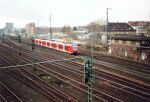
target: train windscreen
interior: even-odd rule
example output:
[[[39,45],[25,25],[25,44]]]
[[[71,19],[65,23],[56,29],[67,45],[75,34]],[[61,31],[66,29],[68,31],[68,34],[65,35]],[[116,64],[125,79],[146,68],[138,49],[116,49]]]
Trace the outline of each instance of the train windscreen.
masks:
[[[73,49],[76,50],[78,49],[78,44],[74,43],[73,44]]]

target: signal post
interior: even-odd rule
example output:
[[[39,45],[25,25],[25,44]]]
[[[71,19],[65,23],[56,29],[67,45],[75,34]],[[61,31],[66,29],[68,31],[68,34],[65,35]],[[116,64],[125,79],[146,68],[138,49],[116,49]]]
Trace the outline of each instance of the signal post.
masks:
[[[88,87],[88,93],[87,102],[92,102],[92,90],[93,76],[93,72],[92,67],[93,63],[92,62],[92,58],[87,56],[87,57],[84,58],[84,81],[86,85],[87,83]]]

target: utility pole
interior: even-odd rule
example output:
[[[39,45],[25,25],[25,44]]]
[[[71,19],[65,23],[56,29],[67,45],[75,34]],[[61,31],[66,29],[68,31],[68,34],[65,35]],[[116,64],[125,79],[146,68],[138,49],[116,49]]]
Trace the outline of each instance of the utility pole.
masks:
[[[106,11],[106,28],[107,40],[107,46],[108,44],[108,22],[109,24],[108,17],[108,10],[111,10],[111,8],[107,8]]]
[[[39,36],[39,20],[37,20],[37,24],[38,28],[37,30],[38,30],[36,35],[36,39],[38,34]]]
[[[94,48],[93,50],[94,46],[94,40],[95,30],[94,26],[95,27],[93,23],[92,28],[91,36],[92,40],[92,41],[91,45],[92,43],[91,48],[91,57],[93,61],[93,56]]]
[[[51,23],[51,13],[50,15],[50,39],[52,39],[52,34]]]
[[[107,46],[108,44],[108,7],[106,10],[106,28],[107,40]]]
[[[93,39],[94,41],[94,33],[95,33],[94,31],[92,35],[92,39],[91,52],[91,57],[93,61],[93,53],[94,43]]]

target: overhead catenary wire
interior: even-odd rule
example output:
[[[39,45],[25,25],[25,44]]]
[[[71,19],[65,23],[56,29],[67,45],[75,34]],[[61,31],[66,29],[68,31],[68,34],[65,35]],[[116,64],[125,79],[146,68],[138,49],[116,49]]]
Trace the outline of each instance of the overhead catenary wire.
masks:
[[[41,61],[43,62],[30,63],[18,65],[9,66],[1,67],[0,66],[0,70],[3,69],[7,69],[20,67],[29,66],[41,64],[48,63],[58,62],[63,61],[68,61],[78,59],[80,58],[69,58],[67,59],[54,60],[50,61],[52,60]]]

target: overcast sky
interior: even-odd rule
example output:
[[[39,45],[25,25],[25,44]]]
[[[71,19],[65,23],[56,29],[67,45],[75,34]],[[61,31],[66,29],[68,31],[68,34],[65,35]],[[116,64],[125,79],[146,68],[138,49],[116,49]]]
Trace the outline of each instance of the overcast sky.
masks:
[[[49,16],[51,13],[52,17],[52,26],[56,26],[71,25],[71,26],[84,25],[88,24],[88,23],[98,19],[106,19],[106,8],[111,8],[111,10],[109,10],[109,21],[112,22],[125,22],[133,20],[150,20],[150,0],[0,0],[0,28],[1,28],[5,26],[5,22],[13,22],[15,27],[25,27],[25,23],[26,24],[30,22],[35,22],[36,24],[38,20],[39,21],[39,25],[42,26],[49,26]]]

